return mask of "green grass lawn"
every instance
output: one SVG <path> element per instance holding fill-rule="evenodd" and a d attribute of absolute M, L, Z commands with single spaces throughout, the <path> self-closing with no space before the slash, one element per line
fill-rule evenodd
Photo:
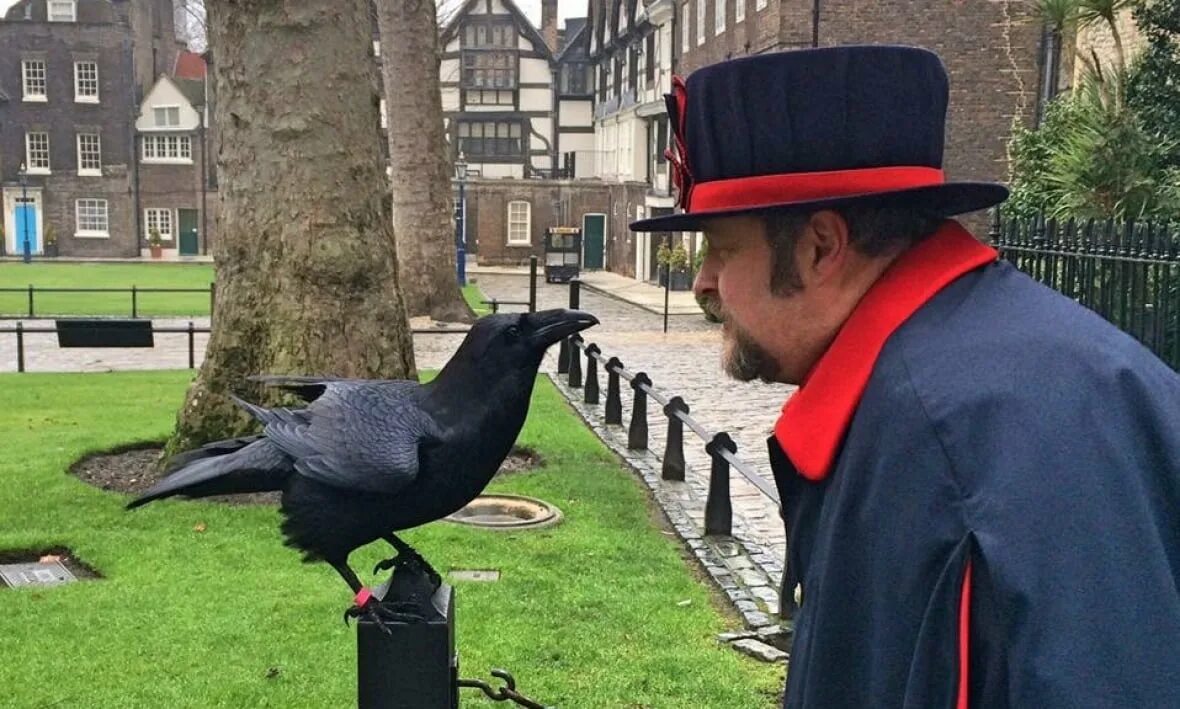
<path fill-rule="evenodd" d="M 121 508 L 127 497 L 90 487 L 64 472 L 80 455 L 131 442 L 161 440 L 169 430 L 191 374 L 171 371 L 88 374 L 0 374 L 0 429 L 6 433 L 0 467 L 0 550 L 67 546 L 106 578 L 47 589 L 0 589 L 0 684 L 4 707 L 355 707 L 355 630 L 340 621 L 352 595 L 330 566 L 300 564 L 296 552 L 281 546 L 276 509 L 166 500 L 129 513 Z M 540 451 L 546 467 L 497 479 L 492 489 L 537 496 L 561 507 L 566 521 L 550 529 L 505 534 L 437 522 L 404 535 L 439 569 L 500 569 L 499 582 L 455 582 L 461 676 L 489 679 L 492 666 L 514 672 L 522 692 L 547 704 L 565 707 L 771 707 L 782 685 L 782 670 L 746 658 L 716 642 L 715 633 L 738 626 L 688 563 L 677 539 L 660 527 L 641 486 L 576 418 L 546 378 L 540 380 L 520 443 Z M 354 553 L 351 564 L 368 584 L 373 563 L 389 554 L 381 542 Z M 473 690 L 463 690 L 463 706 L 502 707 Z"/>
<path fill-rule="evenodd" d="M 2 262 L 0 266 L 0 288 L 21 288 L 22 292 L 0 291 L 0 316 L 28 315 L 28 298 L 27 289 L 30 284 L 38 288 L 115 288 L 129 290 L 133 285 L 137 288 L 201 288 L 201 293 L 137 293 L 139 316 L 207 316 L 209 312 L 208 288 L 213 281 L 213 266 L 207 263 L 180 264 L 176 263 L 38 263 Z M 110 293 L 34 293 L 34 304 L 36 316 L 76 315 L 131 316 L 131 296 L 130 292 Z"/>
<path fill-rule="evenodd" d="M 491 306 L 481 302 L 488 299 L 477 284 L 469 284 L 462 287 L 462 293 L 465 300 L 476 315 L 481 317 L 491 313 Z"/>

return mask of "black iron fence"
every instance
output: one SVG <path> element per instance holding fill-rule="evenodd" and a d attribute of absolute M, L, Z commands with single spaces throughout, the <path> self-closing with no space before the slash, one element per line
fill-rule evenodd
<path fill-rule="evenodd" d="M 1180 369 L 1180 233 L 1177 224 L 1106 220 L 1006 219 L 996 210 L 989 236 L 1003 258 L 1042 283 L 1062 293 L 1094 311 L 1141 342 L 1172 367 Z"/>
<path fill-rule="evenodd" d="M 777 506 L 781 504 L 776 487 L 738 457 L 736 443 L 726 431 L 711 432 L 690 416 L 690 407 L 680 396 L 670 395 L 655 388 L 649 376 L 643 371 L 629 371 L 617 357 L 606 357 L 596 343 L 586 343 L 577 333 L 559 344 L 558 375 L 565 375 L 570 389 L 582 389 L 584 404 L 604 406 L 604 420 L 607 425 L 623 425 L 621 381 L 626 381 L 632 391 L 631 419 L 628 423 L 628 450 L 649 450 L 649 434 L 648 399 L 661 405 L 667 428 L 660 478 L 671 481 L 685 481 L 684 431 L 685 426 L 703 441 L 711 462 L 704 518 L 705 536 L 732 536 L 733 516 L 730 488 L 731 471 L 735 470 Z M 788 566 L 779 590 L 779 617 L 783 622 L 792 619 L 796 609 L 793 590 L 796 584 Z M 569 307 L 580 308 L 580 282 L 575 279 L 570 282 Z M 599 369 L 605 372 L 607 380 L 605 401 L 602 396 Z"/>
<path fill-rule="evenodd" d="M 209 313 L 213 313 L 216 299 L 215 284 L 211 283 L 208 288 L 168 288 L 140 287 L 133 285 L 128 288 L 98 287 L 39 287 L 31 284 L 22 288 L 5 287 L 0 289 L 0 293 L 18 293 L 27 294 L 27 303 L 26 312 L 22 315 L 0 315 L 0 318 L 10 319 L 14 317 L 36 318 L 36 294 L 41 293 L 125 293 L 129 295 L 129 305 L 130 317 L 134 318 L 139 317 L 139 295 L 144 294 L 173 293 L 207 293 L 209 298 Z"/>

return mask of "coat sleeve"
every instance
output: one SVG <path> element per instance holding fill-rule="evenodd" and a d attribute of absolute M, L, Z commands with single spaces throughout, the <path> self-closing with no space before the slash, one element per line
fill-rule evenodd
<path fill-rule="evenodd" d="M 940 412 L 938 401 L 930 403 L 962 489 L 966 522 L 972 538 L 968 682 L 971 707 L 1180 707 L 1180 577 L 1180 501 L 1177 466 L 1180 456 L 1180 388 L 1174 375 L 1150 365 L 1094 377 L 1092 372 L 1061 372 L 1073 385 L 1037 386 Z"/>

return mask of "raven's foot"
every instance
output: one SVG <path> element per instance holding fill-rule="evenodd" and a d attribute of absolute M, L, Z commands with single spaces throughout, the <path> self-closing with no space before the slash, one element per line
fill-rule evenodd
<path fill-rule="evenodd" d="M 425 573 L 429 578 L 441 581 L 441 577 L 435 569 L 417 552 L 411 549 L 407 551 L 398 552 L 397 556 L 378 562 L 373 570 L 374 574 L 391 569 L 414 568 Z"/>
<path fill-rule="evenodd" d="M 356 594 L 355 605 L 345 610 L 343 621 L 347 626 L 350 618 L 363 618 L 375 624 L 383 632 L 388 635 L 393 635 L 387 624 L 391 622 L 404 623 L 417 623 L 425 620 L 416 610 L 412 604 L 399 603 L 385 604 L 378 602 L 367 588 L 363 588 Z"/>

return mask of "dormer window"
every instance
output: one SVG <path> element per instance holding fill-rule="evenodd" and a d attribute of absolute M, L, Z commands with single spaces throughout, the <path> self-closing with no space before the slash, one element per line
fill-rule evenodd
<path fill-rule="evenodd" d="M 153 108 L 154 124 L 157 127 L 175 127 L 180 125 L 180 110 L 179 106 L 159 106 Z"/>
<path fill-rule="evenodd" d="M 76 0 L 48 0 L 48 20 L 51 22 L 67 22 L 71 23 L 76 22 Z"/>

